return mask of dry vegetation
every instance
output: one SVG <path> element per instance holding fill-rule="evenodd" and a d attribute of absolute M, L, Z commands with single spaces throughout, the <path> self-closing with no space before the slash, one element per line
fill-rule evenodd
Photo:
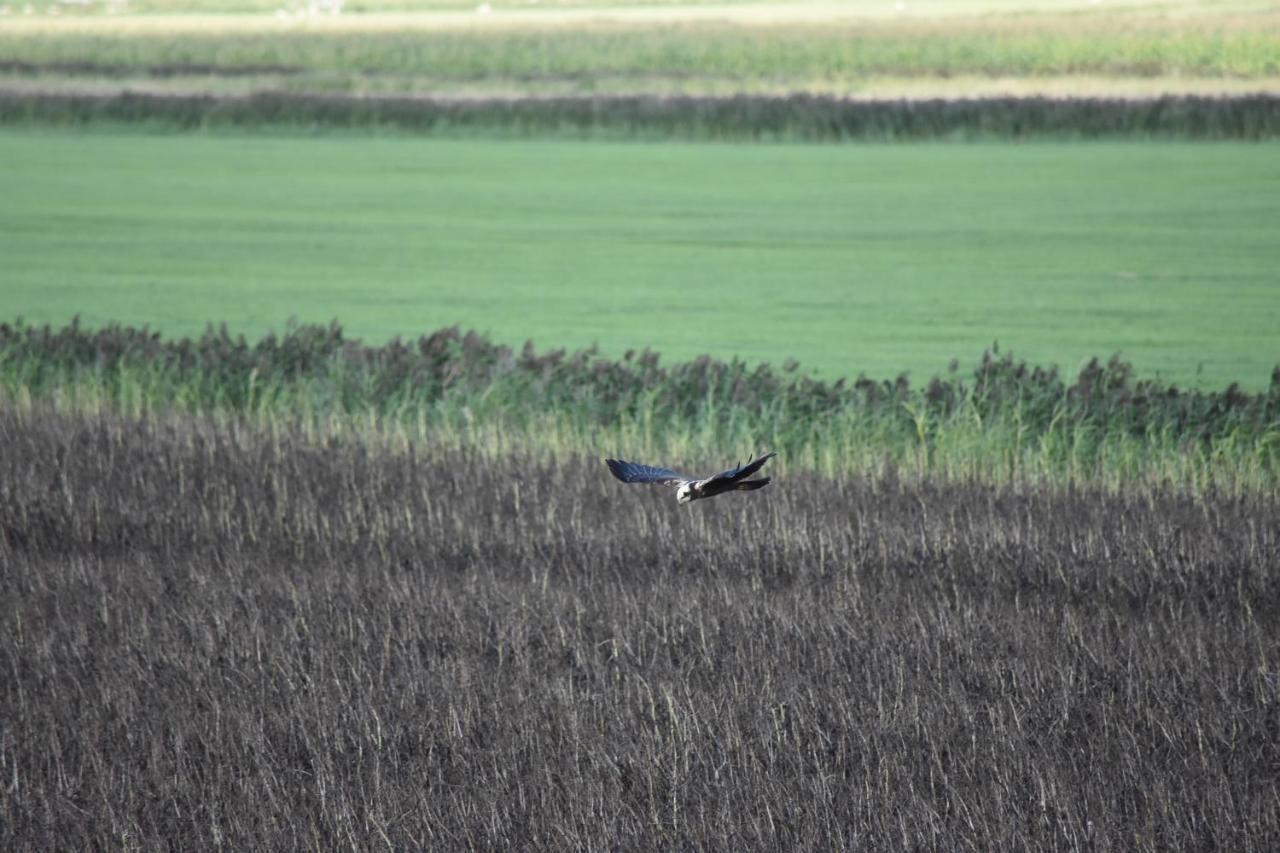
<path fill-rule="evenodd" d="M 762 493 L 679 508 L 668 493 L 617 485 L 596 459 L 500 461 L 430 446 L 238 426 L 235 421 L 71 416 L 0 409 L 0 846 L 9 849 L 175 846 L 288 847 L 708 848 L 1189 849 L 1273 850 L 1280 841 L 1280 628 L 1275 497 L 1184 497 L 1145 489 L 1112 496 L 1079 490 L 789 475 Z"/>

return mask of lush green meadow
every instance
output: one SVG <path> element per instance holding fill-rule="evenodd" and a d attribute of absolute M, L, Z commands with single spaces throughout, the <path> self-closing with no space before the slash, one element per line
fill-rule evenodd
<path fill-rule="evenodd" d="M 650 346 L 671 361 L 706 354 L 779 364 L 791 357 L 826 376 L 927 377 L 943 372 L 953 357 L 968 365 L 994 340 L 1035 364 L 1057 363 L 1070 375 L 1087 357 L 1121 352 L 1144 375 L 1201 387 L 1264 388 L 1279 358 L 1280 162 L 1273 145 L 1096 144 L 843 146 L 592 143 L 349 137 L 193 136 L 9 131 L 0 136 L 0 244 L 3 314 L 36 322 L 147 323 L 169 334 L 198 333 L 212 319 L 254 337 L 292 318 L 319 323 L 340 317 L 348 334 L 376 342 L 456 324 L 489 332 L 501 342 L 578 347 L 598 342 L 606 355 Z"/>

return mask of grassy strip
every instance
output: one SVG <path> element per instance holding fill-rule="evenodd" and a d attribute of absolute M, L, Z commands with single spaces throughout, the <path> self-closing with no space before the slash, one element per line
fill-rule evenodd
<path fill-rule="evenodd" d="M 531 136 L 630 137 L 828 141 L 873 140 L 1081 138 L 1088 139 L 1121 137 L 1232 140 L 1265 140 L 1280 137 L 1280 96 L 1262 94 L 1237 97 L 1171 96 L 1147 99 L 1068 98 L 991 98 L 952 100 L 855 100 L 813 95 L 660 98 L 644 96 L 448 100 L 271 93 L 237 96 L 138 94 L 64 94 L 0 93 L 0 124 L 74 126 L 142 123 L 185 130 L 227 127 L 381 129 L 438 134 L 492 132 Z"/>
<path fill-rule="evenodd" d="M 74 324 L 60 330 L 0 324 L 0 387 L 18 407 L 51 398 L 76 408 L 238 413 L 262 419 L 376 427 L 506 454 L 516 450 L 697 460 L 713 465 L 727 453 L 776 448 L 790 466 L 829 473 L 878 470 L 887 464 L 919 474 L 1001 481 L 1048 480 L 1106 484 L 1169 483 L 1190 489 L 1273 490 L 1280 470 L 1280 367 L 1267 393 L 1184 391 L 1152 381 L 1133 381 L 1130 365 L 1092 362 L 1072 381 L 990 351 L 968 377 L 957 372 L 913 389 L 906 379 L 825 383 L 797 374 L 793 363 L 780 370 L 706 358 L 665 367 L 648 351 L 611 362 L 592 351 L 536 353 L 530 344 L 518 353 L 471 333 L 448 328 L 413 342 L 371 347 L 345 338 L 337 325 L 300 327 L 252 344 L 213 328 L 199 339 L 166 340 L 144 329 L 112 327 L 91 331 Z"/>
<path fill-rule="evenodd" d="M 444 100 L 630 96 L 669 97 L 791 96 L 799 93 L 861 100 L 1010 98 L 1015 97 L 1146 99 L 1168 96 L 1244 96 L 1280 93 L 1280 75 L 1258 78 L 1186 77 L 1112 77 L 1093 75 L 1061 75 L 1034 77 L 985 77 L 972 75 L 937 77 L 872 76 L 850 81 L 828 79 L 797 80 L 746 80 L 733 77 L 688 79 L 663 74 L 660 70 L 643 77 L 542 80 L 535 85 L 499 79 L 443 81 L 428 77 L 333 72 L 311 73 L 274 69 L 248 69 L 231 74 L 197 69 L 171 75 L 128 71 L 98 75 L 85 68 L 74 66 L 29 72 L 19 67 L 0 68 L 0 92 L 45 94 L 139 94 L 245 96 L 264 92 L 412 98 Z"/>

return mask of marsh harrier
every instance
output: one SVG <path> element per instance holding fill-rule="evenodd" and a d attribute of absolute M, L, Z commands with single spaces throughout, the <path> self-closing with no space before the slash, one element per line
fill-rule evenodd
<path fill-rule="evenodd" d="M 677 486 L 676 500 L 682 504 L 695 500 L 709 498 L 731 491 L 749 491 L 762 488 L 772 481 L 769 477 L 752 480 L 746 479 L 759 470 L 776 453 L 770 452 L 752 461 L 703 479 L 688 476 L 669 469 L 615 459 L 605 459 L 606 463 L 614 476 L 623 483 L 650 483 Z"/>

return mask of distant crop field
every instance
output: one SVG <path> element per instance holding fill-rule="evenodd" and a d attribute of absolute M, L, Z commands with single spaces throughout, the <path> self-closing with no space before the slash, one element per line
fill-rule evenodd
<path fill-rule="evenodd" d="M 480 10 L 476 0 L 344 0 L 340 9 L 345 18 L 409 14 L 448 24 L 464 19 L 483 21 L 569 21 L 624 17 L 658 20 L 732 19 L 746 21 L 769 21 L 823 18 L 841 20 L 946 18 L 1008 14 L 1022 16 L 1062 13 L 1106 13 L 1113 10 L 1080 0 L 911 0 L 901 3 L 872 0 L 541 0 L 490 0 L 487 13 Z M 72 6 L 58 11 L 90 17 L 106 12 L 113 16 L 203 15 L 220 17 L 285 12 L 294 17 L 308 6 L 301 0 L 131 0 L 127 5 L 106 3 Z M 1269 0 L 1127 0 L 1120 8 L 1124 13 L 1163 16 L 1211 16 L 1254 12 L 1274 8 Z M 37 9 L 36 14 L 47 13 L 48 7 Z"/>
<path fill-rule="evenodd" d="M 1271 4 L 1111 4 L 910 3 L 900 12 L 884 4 L 583 4 L 570 7 L 490 4 L 492 15 L 435 4 L 411 14 L 352 14 L 299 19 L 283 3 L 240 15 L 13 16 L 0 20 L 0 89 L 17 86 L 65 89 L 108 85 L 216 92 L 261 90 L 476 95 L 619 93 L 829 92 L 839 94 L 964 96 L 974 90 L 1121 93 L 1280 91 L 1280 11 Z"/>
<path fill-rule="evenodd" d="M 1274 271 L 1280 267 L 1280 160 L 1273 145 L 1100 144 L 832 146 L 453 141 L 356 137 L 187 136 L 98 133 L 6 132 L 0 135 L 0 290 L 5 317 L 60 324 L 78 313 L 87 324 L 146 323 L 170 335 L 198 333 L 210 321 L 256 337 L 289 321 L 342 322 L 348 334 L 374 343 L 459 323 L 514 345 L 531 338 L 541 347 L 599 345 L 606 356 L 649 347 L 671 360 L 708 354 L 779 364 L 791 358 L 827 377 L 909 373 L 916 382 L 945 371 L 954 357 L 967 367 L 994 341 L 1035 364 L 1058 363 L 1069 375 L 1089 356 L 1122 353 L 1143 374 L 1194 386 L 1264 388 L 1280 356 L 1280 300 Z"/>

